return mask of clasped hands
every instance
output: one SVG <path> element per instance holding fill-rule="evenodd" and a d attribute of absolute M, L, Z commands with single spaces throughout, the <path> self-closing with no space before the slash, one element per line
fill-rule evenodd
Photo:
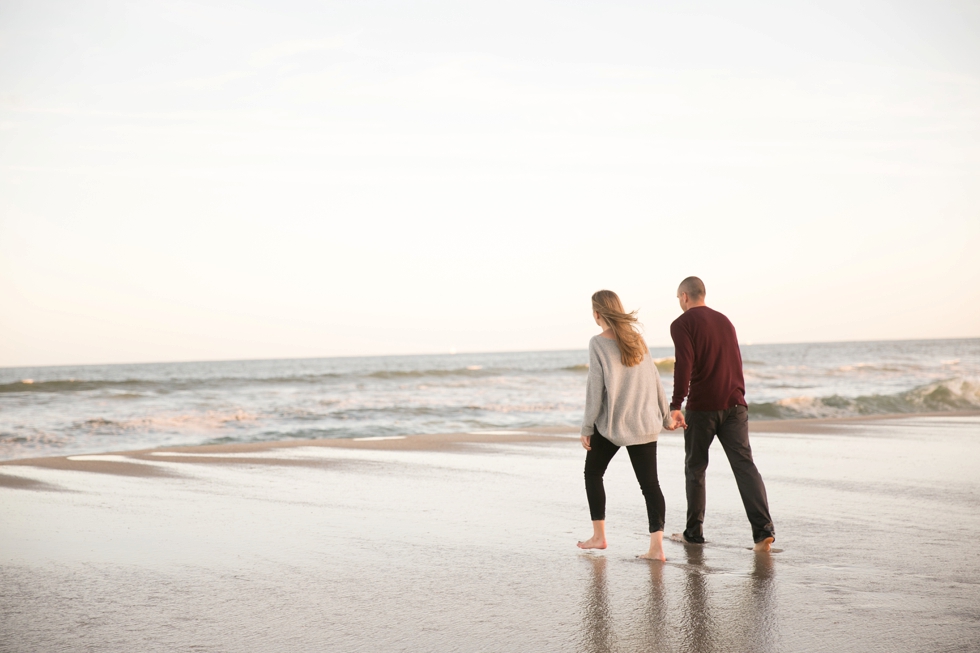
<path fill-rule="evenodd" d="M 685 429 L 688 427 L 683 413 L 679 410 L 675 410 L 670 413 L 671 420 L 669 425 L 664 424 L 666 429 L 671 431 L 681 427 Z"/>

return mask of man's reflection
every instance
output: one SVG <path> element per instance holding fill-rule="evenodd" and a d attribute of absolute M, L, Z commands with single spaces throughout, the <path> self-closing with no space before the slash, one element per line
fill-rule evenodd
<path fill-rule="evenodd" d="M 778 638 L 775 604 L 775 569 L 772 554 L 756 553 L 753 571 L 750 577 L 749 594 L 751 599 L 746 602 L 753 617 L 751 622 L 755 627 L 749 636 L 754 649 L 761 652 L 777 650 Z"/>
<path fill-rule="evenodd" d="M 778 644 L 774 601 L 775 587 L 775 572 L 772 555 L 765 553 L 752 553 L 751 573 L 740 578 L 735 586 L 731 586 L 732 576 L 728 574 L 713 576 L 710 567 L 706 565 L 704 547 L 689 544 L 685 548 L 689 568 L 685 582 L 684 649 L 702 652 L 736 650 L 763 652 L 776 650 Z M 749 563 L 747 559 L 739 555 L 737 564 Z"/>
<path fill-rule="evenodd" d="M 684 593 L 686 607 L 682 621 L 684 625 L 684 649 L 701 653 L 708 653 L 715 649 L 715 641 L 711 626 L 711 619 L 708 602 L 707 571 L 704 566 L 704 550 L 702 545 L 684 545 L 688 567 L 685 580 Z"/>

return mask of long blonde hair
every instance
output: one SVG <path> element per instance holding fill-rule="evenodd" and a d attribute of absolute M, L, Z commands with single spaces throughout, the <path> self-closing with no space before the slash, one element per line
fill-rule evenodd
<path fill-rule="evenodd" d="M 593 310 L 608 324 L 612 331 L 621 353 L 621 361 L 624 366 L 629 367 L 638 365 L 649 351 L 645 342 L 637 329 L 639 325 L 635 311 L 627 314 L 619 297 L 615 292 L 608 290 L 601 290 L 593 294 L 592 299 Z"/>

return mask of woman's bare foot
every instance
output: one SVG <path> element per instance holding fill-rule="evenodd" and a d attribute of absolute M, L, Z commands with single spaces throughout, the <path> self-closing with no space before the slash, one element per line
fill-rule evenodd
<path fill-rule="evenodd" d="M 647 552 L 638 556 L 638 558 L 649 560 L 657 560 L 663 562 L 666 560 L 662 545 L 663 541 L 663 532 L 661 531 L 650 534 L 650 547 Z"/>
<path fill-rule="evenodd" d="M 759 552 L 763 552 L 767 553 L 771 552 L 771 546 L 774 541 L 774 537 L 768 537 L 763 540 L 755 544 L 752 551 Z"/>
<path fill-rule="evenodd" d="M 605 533 L 604 520 L 597 520 L 592 522 L 594 532 L 593 537 L 588 540 L 578 542 L 577 546 L 582 549 L 606 549 L 607 545 Z"/>
<path fill-rule="evenodd" d="M 594 536 L 588 540 L 578 542 L 577 546 L 582 549 L 606 549 L 607 545 L 606 538 Z"/>

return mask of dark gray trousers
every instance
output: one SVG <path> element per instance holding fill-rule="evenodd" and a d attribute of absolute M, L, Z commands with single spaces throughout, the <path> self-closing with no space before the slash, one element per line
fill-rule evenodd
<path fill-rule="evenodd" d="M 769 510 L 765 486 L 761 476 L 753 461 L 748 432 L 748 407 L 736 406 L 726 410 L 714 411 L 700 411 L 688 410 L 684 416 L 689 427 L 684 430 L 686 491 L 688 505 L 685 538 L 692 542 L 704 542 L 703 525 L 706 506 L 706 494 L 705 475 L 709 460 L 708 451 L 716 435 L 721 443 L 730 463 L 747 516 L 752 526 L 754 542 L 759 542 L 768 537 L 774 537 L 775 532 Z"/>

